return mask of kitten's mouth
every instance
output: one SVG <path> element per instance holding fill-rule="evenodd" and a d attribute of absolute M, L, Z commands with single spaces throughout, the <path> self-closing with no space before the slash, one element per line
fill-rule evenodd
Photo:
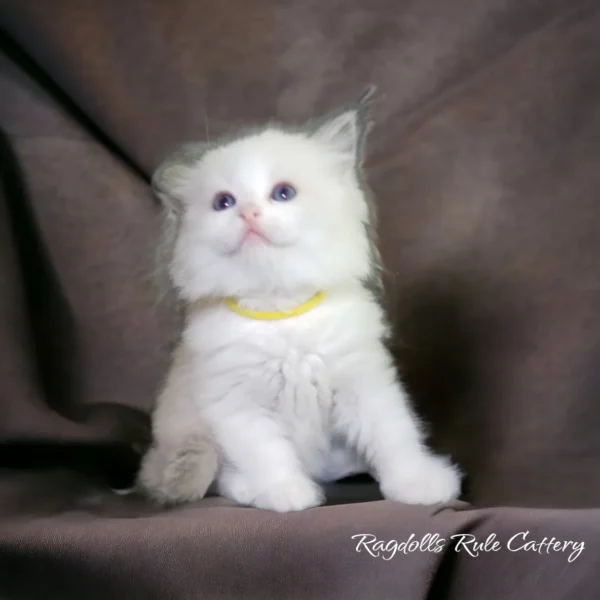
<path fill-rule="evenodd" d="M 247 241 L 252 243 L 257 242 L 271 244 L 270 240 L 265 236 L 263 232 L 254 227 L 250 226 L 251 227 L 247 227 L 241 238 L 239 246 L 243 246 Z"/>
<path fill-rule="evenodd" d="M 263 232 L 253 227 L 246 227 L 236 243 L 226 251 L 226 254 L 232 256 L 239 254 L 245 247 L 256 247 L 267 246 L 272 247 L 274 244 Z"/>

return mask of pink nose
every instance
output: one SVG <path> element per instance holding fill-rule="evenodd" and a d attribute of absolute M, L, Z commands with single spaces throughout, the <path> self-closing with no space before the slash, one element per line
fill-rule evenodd
<path fill-rule="evenodd" d="M 253 221 L 260 217 L 261 213 L 260 209 L 254 205 L 250 207 L 246 207 L 241 210 L 240 215 L 245 221 Z"/>

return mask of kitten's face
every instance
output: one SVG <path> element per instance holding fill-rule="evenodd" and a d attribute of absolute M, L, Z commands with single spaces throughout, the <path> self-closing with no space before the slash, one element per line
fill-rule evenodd
<path fill-rule="evenodd" d="M 179 177 L 170 192 L 183 204 L 183 215 L 171 267 L 171 275 L 183 298 L 191 300 L 207 296 L 249 296 L 311 292 L 365 277 L 369 270 L 369 249 L 364 225 L 367 218 L 367 206 L 356 180 L 356 150 L 358 131 L 355 113 L 344 113 L 312 134 L 295 133 L 269 129 L 209 150 L 194 164 L 178 171 Z"/>

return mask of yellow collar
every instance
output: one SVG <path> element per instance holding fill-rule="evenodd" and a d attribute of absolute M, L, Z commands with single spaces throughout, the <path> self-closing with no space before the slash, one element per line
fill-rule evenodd
<path fill-rule="evenodd" d="M 251 319 L 260 320 L 277 320 L 284 319 L 300 315 L 307 312 L 319 304 L 324 298 L 326 294 L 324 291 L 320 291 L 303 303 L 293 309 L 286 311 L 257 311 L 245 309 L 239 306 L 236 300 L 230 297 L 224 298 L 224 303 L 229 309 L 238 314 Z"/>

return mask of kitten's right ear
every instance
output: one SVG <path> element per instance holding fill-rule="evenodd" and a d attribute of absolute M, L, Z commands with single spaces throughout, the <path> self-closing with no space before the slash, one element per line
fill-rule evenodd
<path fill-rule="evenodd" d="M 152 177 L 151 184 L 154 193 L 161 201 L 166 209 L 171 212 L 180 213 L 183 209 L 182 197 L 179 193 L 183 183 L 187 180 L 193 168 L 204 154 L 206 150 L 206 145 L 201 143 L 191 143 L 183 146 L 169 157 L 157 168 Z"/>
<path fill-rule="evenodd" d="M 179 165 L 169 164 L 163 164 L 157 169 L 152 177 L 151 183 L 152 189 L 155 195 L 161 202 L 164 208 L 171 212 L 180 213 L 183 208 L 182 202 L 176 191 L 179 184 L 185 180 L 187 169 L 182 169 Z"/>

